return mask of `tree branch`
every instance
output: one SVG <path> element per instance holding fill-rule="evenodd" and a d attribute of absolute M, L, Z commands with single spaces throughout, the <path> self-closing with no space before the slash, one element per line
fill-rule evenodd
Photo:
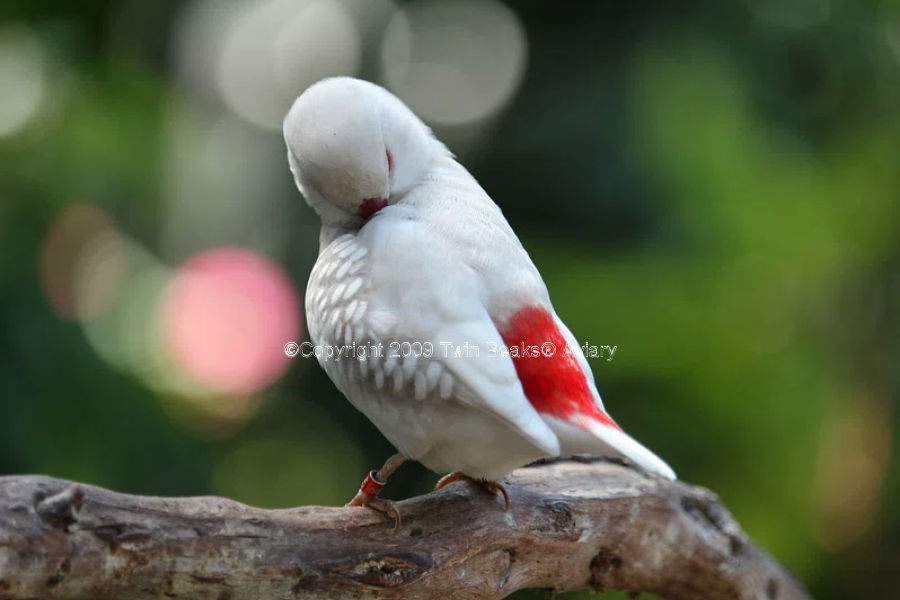
<path fill-rule="evenodd" d="M 586 587 L 653 592 L 670 599 L 740 599 L 783 600 L 809 598 L 801 586 L 762 550 L 754 546 L 710 491 L 648 476 L 610 460 L 578 458 L 546 462 L 517 470 L 503 481 L 512 499 L 510 512 L 480 487 L 462 481 L 437 492 L 398 503 L 404 520 L 398 533 L 386 516 L 361 508 L 304 507 L 282 510 L 264 510 L 216 497 L 172 498 L 134 496 L 42 476 L 0 477 L 0 598 L 135 599 L 174 597 L 223 599 L 431 598 L 497 599 L 523 587 L 568 591 Z"/>

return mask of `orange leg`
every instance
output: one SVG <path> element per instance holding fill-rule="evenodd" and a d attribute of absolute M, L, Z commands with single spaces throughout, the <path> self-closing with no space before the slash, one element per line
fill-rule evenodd
<path fill-rule="evenodd" d="M 504 499 L 505 506 L 505 510 L 509 511 L 510 502 L 508 493 L 502 484 L 495 481 L 490 481 L 482 479 L 475 479 L 470 477 L 459 471 L 455 471 L 440 478 L 434 488 L 435 492 L 457 481 L 470 481 L 481 486 L 495 496 L 502 495 Z"/>
<path fill-rule="evenodd" d="M 394 531 L 398 530 L 401 524 L 401 519 L 399 511 L 394 503 L 390 500 L 379 498 L 378 495 L 390 476 L 407 458 L 398 453 L 390 457 L 379 470 L 370 472 L 363 481 L 358 492 L 345 506 L 349 507 L 358 506 L 363 506 L 386 513 L 394 519 Z"/>

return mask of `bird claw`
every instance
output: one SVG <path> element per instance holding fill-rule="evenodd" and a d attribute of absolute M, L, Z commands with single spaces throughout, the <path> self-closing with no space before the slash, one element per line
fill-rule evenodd
<path fill-rule="evenodd" d="M 498 482 L 494 481 L 479 480 L 479 483 L 484 486 L 487 490 L 495 496 L 502 495 L 504 500 L 505 507 L 505 511 L 509 511 L 510 507 L 510 499 L 507 491 L 503 485 Z"/>
<path fill-rule="evenodd" d="M 434 487 L 433 491 L 437 491 L 441 489 L 454 482 L 462 480 L 472 480 L 470 478 L 459 471 L 455 471 L 444 476 L 440 478 Z"/>
<path fill-rule="evenodd" d="M 391 517 L 394 522 L 394 532 L 399 531 L 402 522 L 399 510 L 394 502 L 390 500 L 378 498 L 374 498 L 367 506 L 384 513 Z"/>
<path fill-rule="evenodd" d="M 398 531 L 401 523 L 400 514 L 394 503 L 389 500 L 379 498 L 378 494 L 384 485 L 376 478 L 376 474 L 373 470 L 367 477 L 356 494 L 344 507 L 367 507 L 387 514 L 393 518 L 394 522 L 394 531 Z"/>
<path fill-rule="evenodd" d="M 510 507 L 510 501 L 508 493 L 503 485 L 495 481 L 490 481 L 482 479 L 475 479 L 457 471 L 444 476 L 438 480 L 434 488 L 435 491 L 439 490 L 454 482 L 464 480 L 472 482 L 479 485 L 495 496 L 502 495 L 504 500 L 505 510 L 508 511 Z"/>
<path fill-rule="evenodd" d="M 390 500 L 380 498 L 376 496 L 368 496 L 358 492 L 351 501 L 344 506 L 349 507 L 366 507 L 386 514 L 392 518 L 394 522 L 394 531 L 398 531 L 402 523 L 400 512 L 395 503 Z"/>

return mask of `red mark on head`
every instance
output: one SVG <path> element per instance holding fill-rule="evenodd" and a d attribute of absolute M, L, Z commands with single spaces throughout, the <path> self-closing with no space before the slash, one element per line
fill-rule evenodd
<path fill-rule="evenodd" d="M 499 332 L 510 352 L 516 371 L 526 396 L 537 411 L 577 425 L 578 417 L 586 417 L 617 430 L 622 430 L 597 404 L 588 385 L 585 373 L 579 365 L 573 352 L 578 350 L 569 348 L 552 315 L 545 309 L 538 307 L 527 307 L 518 311 Z"/>
<path fill-rule="evenodd" d="M 358 214 L 367 221 L 370 218 L 388 205 L 387 199 L 377 198 L 365 198 L 358 209 Z"/>
<path fill-rule="evenodd" d="M 391 172 L 393 168 L 393 158 L 391 152 L 385 148 L 386 158 L 387 156 L 388 171 Z"/>

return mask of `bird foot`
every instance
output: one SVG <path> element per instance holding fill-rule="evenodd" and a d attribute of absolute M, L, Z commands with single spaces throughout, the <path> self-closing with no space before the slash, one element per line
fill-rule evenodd
<path fill-rule="evenodd" d="M 478 480 L 478 483 L 485 487 L 492 495 L 497 496 L 502 495 L 504 502 L 504 507 L 505 511 L 509 511 L 510 505 L 510 501 L 508 493 L 504 486 L 498 482 L 494 481 Z"/>
<path fill-rule="evenodd" d="M 502 495 L 504 500 L 505 508 L 508 511 L 510 507 L 510 501 L 508 493 L 503 485 L 498 482 L 472 478 L 459 471 L 457 471 L 441 477 L 434 487 L 435 491 L 439 490 L 456 481 L 469 481 L 477 484 L 482 487 L 495 496 Z"/>
<path fill-rule="evenodd" d="M 363 506 L 386 514 L 392 518 L 394 522 L 394 531 L 398 531 L 402 523 L 400 512 L 395 503 L 390 500 L 377 497 L 361 498 L 358 502 L 356 497 L 349 503 L 345 506 Z"/>
<path fill-rule="evenodd" d="M 444 476 L 440 478 L 434 487 L 434 491 L 437 491 L 441 489 L 454 482 L 462 480 L 472 480 L 470 478 L 459 471 L 455 471 Z"/>
<path fill-rule="evenodd" d="M 378 494 L 385 484 L 381 482 L 376 478 L 376 472 L 374 471 L 368 474 L 361 485 L 359 490 L 356 494 L 345 506 L 348 507 L 367 507 L 385 513 L 393 519 L 394 523 L 394 531 L 400 530 L 401 522 L 401 518 L 399 510 L 394 502 L 378 497 Z"/>

